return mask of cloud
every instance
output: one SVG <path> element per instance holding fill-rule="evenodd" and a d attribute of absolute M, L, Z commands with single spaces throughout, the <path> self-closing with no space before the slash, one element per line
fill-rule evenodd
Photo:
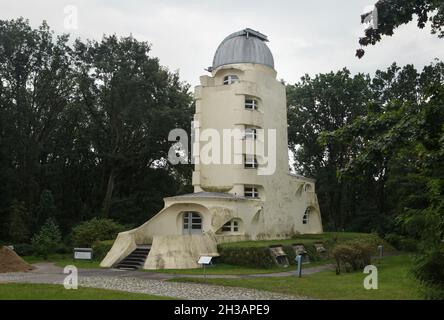
<path fill-rule="evenodd" d="M 103 34 L 132 35 L 141 40 L 147 41 L 152 44 L 152 54 L 160 58 L 161 63 L 173 70 L 179 70 L 182 79 L 194 85 L 198 83 L 199 76 L 205 73 L 204 69 L 211 64 L 214 52 L 221 41 L 229 34 L 249 26 L 266 34 L 270 39 L 269 45 L 274 55 L 278 77 L 292 83 L 297 82 L 304 73 L 312 74 L 341 69 L 346 66 L 353 72 L 374 72 L 376 68 L 385 68 L 395 61 L 401 65 L 411 63 L 420 68 L 437 57 L 443 59 L 444 41 L 429 33 L 429 30 L 419 30 L 414 23 L 399 28 L 393 37 L 384 38 L 382 42 L 368 49 L 364 58 L 360 61 L 354 56 L 362 30 L 360 23 L 360 15 L 373 0 L 349 0 L 339 1 L 319 0 L 245 1 L 223 0 L 201 1 L 195 0 L 181 1 L 177 0 L 153 1 L 134 0 L 130 1 L 104 0 L 46 0 L 34 1 L 28 0 L 16 1 L 0 0 L 0 19 L 10 19 L 22 16 L 29 19 L 33 26 L 37 26 L 45 19 L 57 33 L 71 32 L 73 37 L 100 39 Z M 66 30 L 63 26 L 64 15 L 63 8 L 70 4 L 78 7 L 79 30 Z"/>

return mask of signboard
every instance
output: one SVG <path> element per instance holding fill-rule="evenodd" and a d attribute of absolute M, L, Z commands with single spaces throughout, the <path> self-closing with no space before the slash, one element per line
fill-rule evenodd
<path fill-rule="evenodd" d="M 93 256 L 93 250 L 90 248 L 74 248 L 74 259 L 77 260 L 92 260 Z"/>
<path fill-rule="evenodd" d="M 198 261 L 198 264 L 203 265 L 207 265 L 211 263 L 212 257 L 210 256 L 201 256 Z"/>

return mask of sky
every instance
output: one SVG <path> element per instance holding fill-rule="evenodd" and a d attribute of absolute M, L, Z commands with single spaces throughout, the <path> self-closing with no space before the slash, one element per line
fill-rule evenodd
<path fill-rule="evenodd" d="M 100 40 L 104 34 L 133 35 L 136 39 L 149 42 L 152 46 L 152 55 L 160 58 L 160 63 L 173 71 L 178 71 L 182 80 L 192 85 L 198 85 L 200 75 L 208 74 L 204 69 L 211 65 L 214 53 L 221 41 L 229 34 L 248 27 L 266 34 L 270 40 L 268 44 L 274 56 L 278 78 L 294 84 L 305 74 L 325 73 L 347 67 L 354 73 L 362 72 L 373 74 L 376 69 L 385 69 L 395 60 L 400 66 L 410 63 L 421 68 L 436 58 L 444 59 L 444 41 L 431 34 L 429 28 L 420 31 L 413 22 L 396 30 L 394 36 L 385 38 L 375 46 L 367 48 L 365 57 L 360 60 L 355 57 L 359 37 L 363 35 L 363 27 L 360 23 L 360 15 L 376 0 L 276 0 L 272 1 L 230 0 L 165 0 L 161 1 L 141 0 L 32 0 L 0 0 L 0 19 L 13 19 L 21 16 L 29 20 L 32 26 L 37 27 L 44 19 L 57 34 L 70 33 L 75 38 Z M 77 12 L 77 29 L 66 28 L 73 11 L 68 6 L 74 6 Z"/>

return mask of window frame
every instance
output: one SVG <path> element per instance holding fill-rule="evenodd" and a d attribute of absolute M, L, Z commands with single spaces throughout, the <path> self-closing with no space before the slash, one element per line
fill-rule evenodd
<path fill-rule="evenodd" d="M 258 164 L 257 159 L 255 155 L 244 155 L 244 168 L 247 169 L 256 169 L 258 168 Z"/>
<path fill-rule="evenodd" d="M 309 207 L 307 207 L 302 218 L 302 224 L 307 225 L 309 224 L 309 220 L 311 219 L 309 219 L 310 211 L 311 211 Z"/>
<path fill-rule="evenodd" d="M 223 79 L 223 85 L 230 85 L 241 80 L 239 78 L 237 75 L 229 74 L 230 75 L 226 75 Z"/>
<path fill-rule="evenodd" d="M 246 110 L 253 111 L 258 109 L 258 100 L 253 98 L 247 98 L 246 96 L 244 103 L 244 107 Z"/>
<path fill-rule="evenodd" d="M 246 127 L 244 131 L 244 139 L 247 140 L 257 140 L 257 134 L 258 136 L 257 129 L 258 128 L 250 127 Z"/>
<path fill-rule="evenodd" d="M 224 233 L 238 233 L 240 229 L 240 224 L 238 219 L 231 219 L 231 220 L 227 222 L 221 227 L 221 231 Z"/>
<path fill-rule="evenodd" d="M 244 189 L 244 197 L 249 198 L 257 199 L 260 198 L 260 195 L 258 187 L 252 186 L 245 186 Z"/>
<path fill-rule="evenodd" d="M 182 223 L 182 229 L 184 234 L 197 234 L 202 233 L 203 227 L 203 220 L 202 216 L 199 212 L 191 211 L 185 211 L 187 212 L 183 212 Z"/>

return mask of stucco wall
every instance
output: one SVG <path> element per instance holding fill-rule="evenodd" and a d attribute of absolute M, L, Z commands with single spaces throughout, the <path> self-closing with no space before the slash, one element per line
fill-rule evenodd
<path fill-rule="evenodd" d="M 222 138 L 224 129 L 230 129 L 239 128 L 244 131 L 245 126 L 256 126 L 265 130 L 265 136 L 268 129 L 276 129 L 276 171 L 271 175 L 258 175 L 258 171 L 254 169 L 245 169 L 243 164 L 207 164 L 201 163 L 195 166 L 195 173 L 193 177 L 193 184 L 196 191 L 208 191 L 221 190 L 243 196 L 243 186 L 248 185 L 258 186 L 261 191 L 260 198 L 264 200 L 263 221 L 263 228 L 248 226 L 249 234 L 254 238 L 282 238 L 290 236 L 296 233 L 317 233 L 322 232 L 322 224 L 313 180 L 288 175 L 288 151 L 287 116 L 285 86 L 276 79 L 276 72 L 272 68 L 257 64 L 231 64 L 213 70 L 212 77 L 207 76 L 201 77 L 201 85 L 196 87 L 195 98 L 197 102 L 195 119 L 201 132 L 209 128 L 217 130 Z M 258 110 L 253 111 L 245 109 L 244 102 L 246 97 L 255 97 L 259 102 Z M 228 75 L 237 75 L 240 81 L 229 85 L 223 85 L 223 78 Z M 302 224 L 303 216 L 307 207 L 312 207 L 309 224 Z M 262 141 L 267 149 L 268 143 L 264 136 L 259 136 L 258 140 Z M 312 191 L 307 192 L 305 188 L 308 183 Z M 207 142 L 202 141 L 200 146 L 201 150 Z M 244 149 L 241 153 L 245 153 L 245 141 L 243 141 Z"/>
<path fill-rule="evenodd" d="M 165 208 L 154 217 L 138 228 L 119 234 L 112 249 L 100 264 L 105 267 L 111 266 L 125 257 L 138 245 L 151 244 L 151 250 L 144 267 L 148 269 L 167 268 L 196 268 L 199 255 L 208 254 L 213 255 L 217 254 L 216 243 L 244 240 L 288 238 L 297 233 L 322 233 L 321 218 L 313 180 L 288 174 L 288 142 L 285 86 L 276 79 L 276 73 L 272 68 L 255 64 L 234 64 L 221 67 L 213 71 L 212 77 L 208 76 L 201 77 L 201 85 L 195 88 L 196 112 L 194 119 L 198 130 L 215 129 L 222 138 L 224 129 L 239 129 L 243 131 L 246 126 L 256 126 L 265 130 L 272 129 L 276 130 L 276 170 L 272 175 L 258 175 L 257 169 L 245 169 L 243 164 L 208 164 L 202 163 L 196 164 L 193 178 L 194 192 L 229 192 L 234 198 L 201 196 L 183 197 L 171 197 L 165 199 Z M 198 235 L 183 234 L 183 212 L 194 211 L 202 215 L 202 234 Z M 239 232 L 231 233 L 221 232 L 221 227 L 233 218 L 241 220 Z M 260 199 L 244 199 L 244 185 L 254 185 L 259 187 Z M 254 111 L 244 110 L 245 97 L 253 97 L 259 101 L 259 109 Z M 230 85 L 223 85 L 223 77 L 229 74 L 236 74 L 241 81 Z M 303 215 L 310 208 L 308 223 L 303 224 Z M 263 135 L 257 138 L 267 147 L 268 143 Z M 245 153 L 246 142 L 243 141 L 241 154 Z M 206 143 L 202 142 L 200 147 L 201 153 Z"/>

